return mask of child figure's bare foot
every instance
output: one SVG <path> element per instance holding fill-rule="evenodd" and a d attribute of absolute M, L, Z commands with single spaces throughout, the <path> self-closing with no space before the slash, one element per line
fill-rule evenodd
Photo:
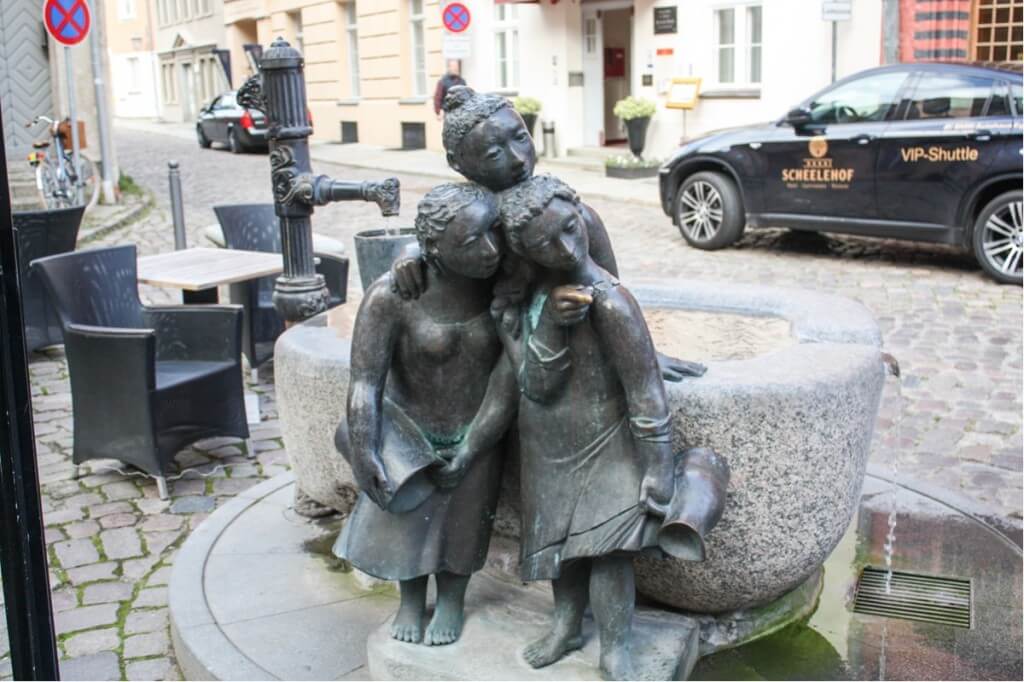
<path fill-rule="evenodd" d="M 464 599 L 470 576 L 462 576 L 450 573 L 440 573 L 435 577 L 438 593 L 438 598 L 433 617 L 427 628 L 424 639 L 425 644 L 434 646 L 451 644 L 457 640 L 461 634 L 464 620 Z"/>
<path fill-rule="evenodd" d="M 532 668 L 541 668 L 556 662 L 568 653 L 582 647 L 583 643 L 581 634 L 577 632 L 568 634 L 561 634 L 553 630 L 544 636 L 525 647 L 523 651 L 523 657 Z"/>
<path fill-rule="evenodd" d="M 424 617 L 427 577 L 404 581 L 400 581 L 400 589 L 401 601 L 399 610 L 394 619 L 391 628 L 391 636 L 398 641 L 413 643 L 420 643 L 423 638 L 422 618 Z"/>
<path fill-rule="evenodd" d="M 635 680 L 635 675 L 628 643 L 624 643 L 617 646 L 605 647 L 603 644 L 600 659 L 600 668 L 603 680 Z"/>

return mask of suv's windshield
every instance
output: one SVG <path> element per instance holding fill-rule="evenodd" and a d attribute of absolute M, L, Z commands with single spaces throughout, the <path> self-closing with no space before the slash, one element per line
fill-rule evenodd
<path fill-rule="evenodd" d="M 867 121 L 883 121 L 897 103 L 896 96 L 908 73 L 900 71 L 876 74 L 844 83 L 822 94 L 810 104 L 811 120 L 815 123 L 853 123 Z"/>

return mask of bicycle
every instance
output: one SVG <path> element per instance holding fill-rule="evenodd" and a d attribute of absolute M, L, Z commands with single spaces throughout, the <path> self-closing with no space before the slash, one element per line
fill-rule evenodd
<path fill-rule="evenodd" d="M 36 185 L 43 204 L 48 210 L 84 205 L 87 211 L 97 204 L 99 196 L 100 182 L 95 162 L 79 153 L 79 168 L 75 170 L 71 145 L 71 127 L 70 120 L 57 121 L 41 114 L 25 126 L 30 127 L 44 121 L 48 127 L 49 140 L 39 140 L 33 143 L 34 151 L 28 155 L 29 164 L 35 169 Z"/>

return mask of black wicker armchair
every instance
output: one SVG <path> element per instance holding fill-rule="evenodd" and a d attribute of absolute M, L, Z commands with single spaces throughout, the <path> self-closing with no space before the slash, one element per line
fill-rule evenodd
<path fill-rule="evenodd" d="M 231 302 L 243 305 L 246 312 L 243 336 L 243 351 L 253 371 L 272 356 L 274 343 L 285 328 L 283 320 L 277 313 L 272 304 L 275 276 L 230 285 Z M 223 233 L 226 246 L 233 249 L 277 253 L 282 249 L 278 218 L 275 214 L 273 204 L 215 205 L 214 210 Z M 318 253 L 316 271 L 325 277 L 329 295 L 329 308 L 346 302 L 349 259 L 334 254 Z"/>
<path fill-rule="evenodd" d="M 74 207 L 64 209 L 17 212 L 13 214 L 13 221 L 22 289 L 22 300 L 26 345 L 26 350 L 30 352 L 49 346 L 63 343 L 63 336 L 59 319 L 51 303 L 45 286 L 37 273 L 30 268 L 30 264 L 34 259 L 74 251 L 85 207 Z"/>
<path fill-rule="evenodd" d="M 197 440 L 220 435 L 249 439 L 244 401 L 241 362 L 242 309 L 237 306 L 203 306 L 143 307 L 138 295 L 135 246 L 130 245 L 80 251 L 36 260 L 33 265 L 47 285 L 62 325 L 71 384 L 74 422 L 73 461 L 76 466 L 90 459 L 113 458 L 133 465 L 156 478 L 161 499 L 167 497 L 166 475 L 171 471 L 176 453 Z"/>

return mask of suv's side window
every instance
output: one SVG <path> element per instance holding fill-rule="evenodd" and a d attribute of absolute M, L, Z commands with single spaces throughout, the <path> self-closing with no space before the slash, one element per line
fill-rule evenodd
<path fill-rule="evenodd" d="M 897 95 L 908 74 L 902 71 L 896 71 L 873 75 L 842 84 L 818 96 L 810 105 L 812 122 L 821 124 L 872 122 L 884 121 L 897 104 Z"/>
<path fill-rule="evenodd" d="M 996 106 L 991 114 L 987 113 L 990 97 L 993 93 L 994 80 L 986 78 L 954 74 L 923 72 L 910 95 L 905 118 L 911 120 L 938 118 L 963 118 L 980 117 L 988 115 L 1004 115 L 993 113 L 1001 107 Z M 1003 108 L 1005 112 L 1005 98 Z"/>

